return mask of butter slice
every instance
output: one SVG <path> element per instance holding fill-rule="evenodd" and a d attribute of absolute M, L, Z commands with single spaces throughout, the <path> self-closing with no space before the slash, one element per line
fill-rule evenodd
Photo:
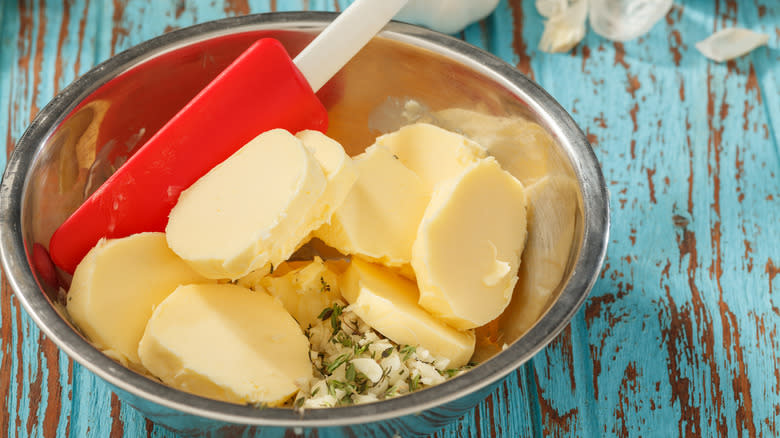
<path fill-rule="evenodd" d="M 315 237 L 344 254 L 357 254 L 389 266 L 401 266 L 411 261 L 411 248 L 414 241 L 418 226 L 430 197 L 430 193 L 423 182 L 414 172 L 407 168 L 385 147 L 374 144 L 363 153 L 353 158 L 358 171 L 358 178 L 346 198 L 331 218 L 330 224 L 325 224 L 314 233 Z"/>
<path fill-rule="evenodd" d="M 576 181 L 567 177 L 554 176 L 543 178 L 526 188 L 528 207 L 528 238 L 523 254 L 516 287 L 511 302 L 499 319 L 499 326 L 502 330 L 506 342 L 512 342 L 521 336 L 534 325 L 552 301 L 564 277 L 574 242 L 576 219 L 579 206 L 579 190 Z"/>
<path fill-rule="evenodd" d="M 269 263 L 275 266 L 288 258 L 317 225 L 318 203 L 326 188 L 327 180 L 319 164 L 302 142 L 287 131 L 276 129 L 259 135 L 184 191 L 171 212 L 166 230 L 169 246 L 199 272 L 206 277 L 236 279 Z"/>
<path fill-rule="evenodd" d="M 448 183 L 440 185 L 434 193 L 419 228 L 417 239 L 414 244 L 412 262 L 420 291 L 419 305 L 457 329 L 469 329 L 485 324 L 499 316 L 509 303 L 517 278 L 517 273 L 526 236 L 526 198 L 522 183 L 501 168 L 496 160 L 490 157 L 473 164 Z"/>
<path fill-rule="evenodd" d="M 495 157 L 503 169 L 510 173 L 524 184 L 528 185 L 544 176 L 566 174 L 570 173 L 567 166 L 556 153 L 556 146 L 553 139 L 541 126 L 518 117 L 508 117 L 494 116 L 463 109 L 453 108 L 437 112 L 433 115 L 440 126 L 462 133 L 487 149 L 489 155 Z"/>
<path fill-rule="evenodd" d="M 469 165 L 481 158 L 486 157 L 486 149 L 471 140 L 461 135 L 427 123 L 418 123 L 401 128 L 397 131 L 376 138 L 376 144 L 384 146 L 394 153 L 405 166 L 417 174 L 432 192 L 435 185 L 460 173 Z"/>
<path fill-rule="evenodd" d="M 434 356 L 450 359 L 449 367 L 456 368 L 466 364 L 474 353 L 475 341 L 473 331 L 458 331 L 435 318 L 417 304 L 418 292 L 415 284 L 383 267 L 354 258 L 351 264 L 343 276 L 341 283 L 343 296 L 351 305 L 353 311 L 369 325 L 383 335 L 396 343 L 423 347 L 431 352 Z"/>
<path fill-rule="evenodd" d="M 343 202 L 356 180 L 358 175 L 355 165 L 339 143 L 318 131 L 306 130 L 297 133 L 296 138 L 300 139 L 304 145 L 320 164 L 327 180 L 327 186 L 317 206 L 312 229 L 316 229 L 324 223 L 328 222 L 333 213 Z"/>
<path fill-rule="evenodd" d="M 257 283 L 271 295 L 277 298 L 288 312 L 296 319 L 302 328 L 306 328 L 315 323 L 318 316 L 325 307 L 330 307 L 333 303 L 341 298 L 337 273 L 332 270 L 327 262 L 323 262 L 318 256 L 315 259 L 302 267 L 293 270 L 281 276 L 266 276 Z"/>
<path fill-rule="evenodd" d="M 120 362 L 139 371 L 143 370 L 137 351 L 139 342 L 154 308 L 180 285 L 208 281 L 177 256 L 168 247 L 163 233 L 139 233 L 122 239 L 101 240 L 84 258 L 76 268 L 68 295 L 66 308 L 73 322 L 93 343 L 96 347 Z"/>
<path fill-rule="evenodd" d="M 197 395 L 235 403 L 262 403 L 270 405 L 280 405 L 297 392 L 296 382 L 303 382 L 312 377 L 308 340 L 294 320 L 279 302 L 263 291 L 255 291 L 229 284 L 180 286 L 156 308 L 148 324 L 138 349 L 143 365 L 152 373 L 168 385 Z"/>

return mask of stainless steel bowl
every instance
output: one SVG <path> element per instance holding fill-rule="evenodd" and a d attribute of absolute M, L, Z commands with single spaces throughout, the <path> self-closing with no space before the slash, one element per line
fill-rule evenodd
<path fill-rule="evenodd" d="M 258 409 L 207 399 L 179 391 L 126 369 L 98 351 L 69 324 L 58 304 L 58 286 L 68 282 L 60 272 L 53 272 L 43 251 L 54 229 L 67 217 L 93 188 L 138 145 L 144 141 L 250 43 L 262 35 L 278 38 L 293 55 L 333 18 L 333 14 L 308 12 L 260 14 L 206 23 L 166 34 L 127 50 L 98 65 L 61 92 L 37 116 L 18 143 L 5 171 L 0 194 L 0 223 L 2 263 L 18 299 L 39 327 L 69 356 L 108 382 L 122 399 L 156 422 L 184 432 L 206 431 L 228 435 L 243 431 L 277 435 L 280 428 L 320 428 L 319 435 L 372 432 L 380 436 L 431 433 L 476 405 L 505 377 L 550 342 L 568 323 L 584 301 L 599 272 L 606 249 L 609 217 L 606 187 L 597 162 L 584 135 L 571 118 L 544 90 L 497 57 L 456 39 L 414 26 L 392 23 L 318 94 L 330 111 L 330 135 L 342 142 L 348 151 L 355 154 L 371 143 L 377 133 L 368 128 L 370 114 L 389 98 L 412 98 L 432 108 L 462 107 L 498 115 L 522 116 L 543 126 L 557 142 L 556 152 L 579 183 L 581 198 L 577 231 L 566 278 L 545 314 L 532 329 L 505 349 L 469 372 L 429 389 L 373 404 L 308 411 L 302 414 L 283 408 Z"/>

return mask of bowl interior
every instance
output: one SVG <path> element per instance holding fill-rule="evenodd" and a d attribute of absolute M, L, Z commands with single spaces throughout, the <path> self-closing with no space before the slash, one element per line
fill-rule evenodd
<path fill-rule="evenodd" d="M 50 127 L 39 136 L 22 141 L 35 142 L 21 196 L 21 232 L 30 265 L 39 289 L 17 291 L 24 295 L 45 295 L 54 310 L 67 320 L 60 304 L 70 278 L 52 266 L 45 251 L 52 233 L 82 201 L 178 110 L 258 37 L 276 37 L 293 56 L 303 48 L 324 22 L 259 22 L 241 26 L 170 34 L 122 54 L 103 70 L 92 71 L 66 91 L 67 102 L 54 102 L 57 113 L 46 113 Z M 575 285 L 569 280 L 580 259 L 588 229 L 589 185 L 602 184 L 592 173 L 595 161 L 584 137 L 565 112 L 535 85 L 492 56 L 450 38 L 395 23 L 361 51 L 347 66 L 317 94 L 329 112 L 330 124 L 328 135 L 339 141 L 352 156 L 371 145 L 376 136 L 403 123 L 404 104 L 410 101 L 418 102 L 426 115 L 454 107 L 489 115 L 523 119 L 537 123 L 552 137 L 554 145 L 549 152 L 557 174 L 568 176 L 579 182 L 574 235 L 566 258 L 564 275 L 546 309 L 553 307 L 561 294 L 569 294 L 559 311 L 532 336 L 497 356 L 504 357 L 499 374 L 523 362 L 547 343 L 563 327 L 585 297 L 597 272 L 588 272 Z M 501 351 L 494 343 L 481 343 L 477 355 L 486 359 Z M 598 241 L 606 240 L 606 219 L 595 225 L 602 231 Z M 500 338 L 500 343 L 513 344 L 515 338 Z M 597 271 L 601 257 L 588 269 Z M 597 187 L 593 193 L 602 194 L 603 187 Z"/>

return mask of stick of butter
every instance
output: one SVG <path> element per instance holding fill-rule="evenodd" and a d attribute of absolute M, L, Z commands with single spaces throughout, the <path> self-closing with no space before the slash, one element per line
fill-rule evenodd
<path fill-rule="evenodd" d="M 100 350 L 131 368 L 144 371 L 137 352 L 139 342 L 154 308 L 180 285 L 208 281 L 177 256 L 168 247 L 163 233 L 141 233 L 119 239 L 101 240 L 84 258 L 76 268 L 67 298 L 66 308 L 73 322 Z"/>
<path fill-rule="evenodd" d="M 475 341 L 473 331 L 458 331 L 436 319 L 417 304 L 419 293 L 414 283 L 378 265 L 353 258 L 350 266 L 342 277 L 341 282 L 342 295 L 352 306 L 354 312 L 370 326 L 391 340 L 397 343 L 423 347 L 437 357 L 443 357 L 450 360 L 449 367 L 456 368 L 466 364 L 474 353 Z"/>
<path fill-rule="evenodd" d="M 255 291 L 229 284 L 200 284 L 180 286 L 155 309 L 138 347 L 138 352 L 144 366 L 152 373 L 170 386 L 202 396 L 237 403 L 262 403 L 273 406 L 281 404 L 298 391 L 297 383 L 302 383 L 312 377 L 308 340 L 297 323 L 278 301 L 263 291 Z"/>
<path fill-rule="evenodd" d="M 358 170 L 358 178 L 344 201 L 334 213 L 329 224 L 322 225 L 313 235 L 344 254 L 357 254 L 390 266 L 401 266 L 411 261 L 411 250 L 421 218 L 430 198 L 430 192 L 418 176 L 402 164 L 387 148 L 374 144 L 363 153 L 352 159 Z"/>
<path fill-rule="evenodd" d="M 261 134 L 206 174 L 181 194 L 170 214 L 166 231 L 169 247 L 206 277 L 236 279 L 269 263 L 275 266 L 288 258 L 315 227 L 318 221 L 318 204 L 326 188 L 327 180 L 319 164 L 301 141 L 285 130 L 276 129 Z"/>
<path fill-rule="evenodd" d="M 510 301 L 526 236 L 526 198 L 522 183 L 501 168 L 496 160 L 491 157 L 472 164 L 459 175 L 436 189 L 426 210 L 413 246 L 412 263 L 420 291 L 419 305 L 456 328 L 467 329 L 483 325 L 500 315 Z"/>
<path fill-rule="evenodd" d="M 403 127 L 397 131 L 378 137 L 375 143 L 387 147 L 408 168 L 417 174 L 431 192 L 439 182 L 452 178 L 461 172 L 469 165 L 481 158 L 487 156 L 485 148 L 461 135 L 427 123 L 417 123 Z"/>

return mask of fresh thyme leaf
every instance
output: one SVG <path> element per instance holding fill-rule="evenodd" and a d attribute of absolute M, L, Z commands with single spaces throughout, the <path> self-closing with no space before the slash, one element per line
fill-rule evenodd
<path fill-rule="evenodd" d="M 305 401 L 305 398 L 301 397 L 297 399 L 296 398 L 294 405 L 297 409 L 298 408 L 302 407 Z"/>
<path fill-rule="evenodd" d="M 357 342 L 354 345 L 354 356 L 356 357 L 362 354 L 367 350 L 370 343 L 362 346 L 358 346 Z"/>
<path fill-rule="evenodd" d="M 337 396 L 336 395 L 336 391 L 335 393 L 337 382 L 339 381 L 333 380 L 328 380 L 326 383 L 329 395 L 333 397 Z"/>
<path fill-rule="evenodd" d="M 384 358 L 388 357 L 392 352 L 393 351 L 393 347 L 389 347 L 383 351 L 382 352 L 381 356 Z"/>
<path fill-rule="evenodd" d="M 315 395 L 319 392 L 320 388 L 319 386 L 315 388 L 314 389 L 311 393 L 311 397 L 317 396 Z"/>
<path fill-rule="evenodd" d="M 351 362 L 347 364 L 345 372 L 345 377 L 348 382 L 354 382 L 356 378 L 357 374 L 356 370 L 352 362 Z"/>
<path fill-rule="evenodd" d="M 336 336 L 336 341 L 345 347 L 350 348 L 352 348 L 354 343 L 352 339 L 349 335 L 344 332 L 339 332 L 337 338 Z"/>
<path fill-rule="evenodd" d="M 415 374 L 417 375 L 412 376 L 408 379 L 408 383 L 410 392 L 414 391 L 418 388 L 421 376 L 419 374 Z"/>
<path fill-rule="evenodd" d="M 404 361 L 404 362 L 410 358 L 412 354 L 416 351 L 416 347 L 411 345 L 405 345 L 400 348 L 399 352 L 403 355 L 402 361 Z"/>
<path fill-rule="evenodd" d="M 330 292 L 331 290 L 331 286 L 327 283 L 325 281 L 323 277 L 321 275 L 320 280 L 321 286 L 320 291 L 321 293 Z"/>
<path fill-rule="evenodd" d="M 323 321 L 327 320 L 331 315 L 333 313 L 333 309 L 330 307 L 326 307 L 328 308 L 323 309 L 321 313 L 318 316 L 319 319 Z"/>
<path fill-rule="evenodd" d="M 340 330 L 341 326 L 341 321 L 339 318 L 342 312 L 342 308 L 338 303 L 334 303 L 332 312 L 330 315 L 330 321 L 334 336 Z"/>
<path fill-rule="evenodd" d="M 459 369 L 452 368 L 444 371 L 444 372 L 447 376 L 448 377 L 452 377 L 457 374 L 462 370 Z"/>
<path fill-rule="evenodd" d="M 348 353 L 344 353 L 336 358 L 334 362 L 330 364 L 327 368 L 327 371 L 329 374 L 336 370 L 339 366 L 343 364 L 350 358 L 350 354 Z"/>
<path fill-rule="evenodd" d="M 386 390 L 385 395 L 386 398 L 395 396 L 398 390 L 398 385 L 396 382 L 396 384 L 390 387 Z"/>

